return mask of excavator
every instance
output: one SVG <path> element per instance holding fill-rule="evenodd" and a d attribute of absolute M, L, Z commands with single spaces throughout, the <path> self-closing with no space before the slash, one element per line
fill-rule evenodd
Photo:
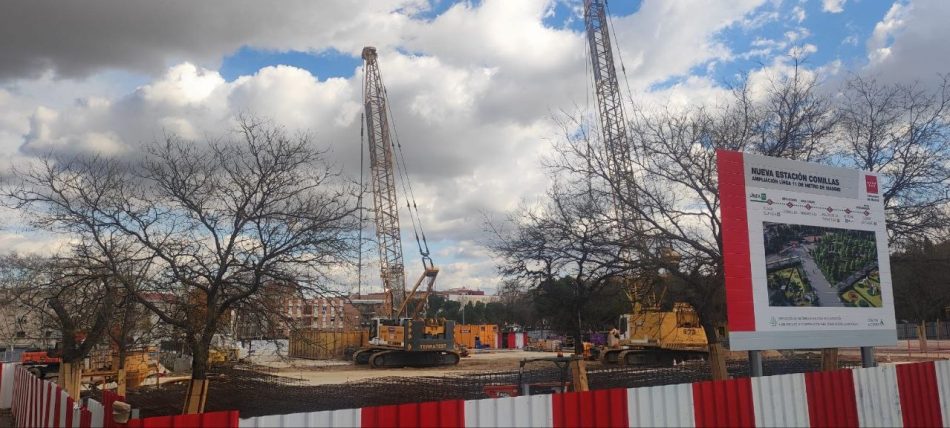
<path fill-rule="evenodd" d="M 620 316 L 618 332 L 613 345 L 600 350 L 600 358 L 604 363 L 638 364 L 700 358 L 707 353 L 707 338 L 695 308 L 684 302 L 673 302 L 672 310 L 664 311 L 661 307 L 662 297 L 658 299 L 654 290 L 663 287 L 669 271 L 661 266 L 671 267 L 679 263 L 680 254 L 658 239 L 648 259 L 660 259 L 657 269 L 644 269 L 637 277 L 623 278 L 626 293 L 634 308 L 632 313 Z M 647 236 L 641 225 L 642 220 L 634 210 L 618 201 L 637 195 L 631 188 L 635 172 L 632 165 L 630 144 L 620 88 L 615 67 L 605 0 L 584 0 L 584 14 L 587 42 L 592 68 L 594 90 L 597 99 L 600 123 L 609 174 L 618 185 L 614 190 L 615 209 L 621 234 L 629 234 L 628 224 L 637 232 L 637 237 Z M 623 256 L 630 258 L 638 256 L 627 250 Z M 625 241 L 632 241 L 632 236 L 623 236 Z"/>
<path fill-rule="evenodd" d="M 354 363 L 374 368 L 427 367 L 458 364 L 461 356 L 454 339 L 454 321 L 424 318 L 426 306 L 439 271 L 432 261 L 410 182 L 397 133 L 392 128 L 392 117 L 378 64 L 378 56 L 375 47 L 364 47 L 362 54 L 364 62 L 364 114 L 370 158 L 370 169 L 374 209 L 375 231 L 378 244 L 381 277 L 385 297 L 381 316 L 374 319 L 370 327 L 370 343 L 354 352 Z M 402 187 L 423 265 L 423 272 L 407 295 L 396 187 L 397 178 Z"/>

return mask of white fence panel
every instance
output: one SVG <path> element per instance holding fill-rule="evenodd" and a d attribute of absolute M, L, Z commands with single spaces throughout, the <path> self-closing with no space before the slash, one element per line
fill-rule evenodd
<path fill-rule="evenodd" d="M 942 414 L 944 426 L 950 426 L 950 360 L 942 360 L 934 362 L 936 371 L 937 382 L 939 397 L 940 407 Z"/>
<path fill-rule="evenodd" d="M 15 371 L 19 363 L 0 363 L 0 409 L 8 409 L 12 407 L 12 401 Z"/>
<path fill-rule="evenodd" d="M 104 424 L 104 406 L 96 400 L 90 398 L 86 400 L 86 406 L 87 410 L 91 413 L 91 427 L 102 427 Z"/>
<path fill-rule="evenodd" d="M 345 409 L 343 410 L 338 410 L 263 416 L 245 419 L 240 419 L 240 427 L 258 428 L 269 427 L 325 427 L 330 428 L 357 427 L 361 425 L 361 409 Z"/>
<path fill-rule="evenodd" d="M 895 367 L 891 365 L 871 368 L 854 369 L 853 373 L 855 388 L 855 394 L 860 427 L 899 427 L 903 425 L 896 371 Z"/>
<path fill-rule="evenodd" d="M 474 400 L 466 401 L 464 407 L 466 427 L 553 427 L 553 405 L 551 395 L 536 395 L 505 398 Z"/>
<path fill-rule="evenodd" d="M 757 427 L 777 427 L 788 426 L 805 427 L 810 425 L 804 375 L 800 374 L 784 375 L 759 377 L 751 379 L 755 416 L 755 423 Z"/>
<path fill-rule="evenodd" d="M 628 410 L 628 419 L 631 427 L 653 427 L 662 426 L 695 427 L 695 419 L 693 411 L 693 397 L 691 384 L 672 385 L 651 387 L 633 388 L 627 390 Z"/>

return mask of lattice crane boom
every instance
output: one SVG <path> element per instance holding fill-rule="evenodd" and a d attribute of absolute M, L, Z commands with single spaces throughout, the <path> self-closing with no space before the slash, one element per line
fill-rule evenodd
<path fill-rule="evenodd" d="M 399 316 L 395 312 L 405 302 L 406 284 L 400 229 L 393 147 L 390 137 L 386 93 L 383 86 L 377 61 L 376 49 L 372 47 L 365 47 L 362 52 L 362 57 L 365 62 L 364 73 L 364 104 L 370 159 L 376 235 L 378 246 L 381 278 L 386 296 L 386 310 L 392 313 L 393 318 Z"/>
<path fill-rule="evenodd" d="M 640 218 L 630 206 L 637 204 L 634 179 L 634 172 L 631 156 L 631 146 L 627 130 L 627 123 L 611 45 L 605 0 L 584 0 L 584 14 L 587 40 L 592 68 L 594 91 L 596 96 L 603 141 L 603 146 L 618 224 L 620 239 L 627 245 L 634 239 L 640 239 L 643 230 Z M 641 278 L 628 281 L 627 294 L 636 303 L 656 304 L 647 282 Z M 628 246 L 621 255 L 629 261 L 638 256 Z"/>

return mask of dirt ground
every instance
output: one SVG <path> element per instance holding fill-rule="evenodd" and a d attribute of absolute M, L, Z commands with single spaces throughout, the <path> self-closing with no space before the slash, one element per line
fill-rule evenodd
<path fill-rule="evenodd" d="M 320 362 L 298 359 L 281 362 L 264 364 L 268 369 L 266 373 L 287 378 L 309 385 L 321 385 L 336 384 L 388 377 L 408 377 L 458 375 L 491 371 L 512 370 L 518 369 L 519 363 L 522 359 L 553 357 L 558 355 L 552 352 L 506 351 L 497 351 L 476 353 L 462 359 L 457 366 L 425 368 L 375 369 L 346 362 Z"/>

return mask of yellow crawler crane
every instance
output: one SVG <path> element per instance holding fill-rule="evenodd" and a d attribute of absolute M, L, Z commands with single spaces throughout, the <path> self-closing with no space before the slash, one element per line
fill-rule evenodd
<path fill-rule="evenodd" d="M 394 141 L 390 134 L 392 123 L 386 95 L 377 60 L 377 50 L 373 47 L 365 47 L 362 52 L 364 63 L 364 110 L 369 147 L 376 232 L 379 255 L 381 279 L 385 295 L 383 313 L 371 324 L 369 344 L 356 352 L 353 357 L 356 364 L 367 364 L 374 368 L 423 367 L 458 364 L 460 357 L 454 339 L 454 322 L 441 319 L 424 319 L 425 308 L 439 271 L 433 264 L 415 201 L 398 138 Z M 425 271 L 407 294 L 396 187 L 397 179 L 401 185 Z"/>
<path fill-rule="evenodd" d="M 598 103 L 600 125 L 610 178 L 619 185 L 613 190 L 619 230 L 625 242 L 647 236 L 642 227 L 642 214 L 623 201 L 632 199 L 632 205 L 637 206 L 635 187 L 635 169 L 632 163 L 630 141 L 627 134 L 627 122 L 615 66 L 606 11 L 605 0 L 584 0 L 584 10 L 587 44 L 591 61 L 594 89 Z M 668 361 L 700 357 L 706 354 L 707 339 L 695 309 L 687 303 L 675 302 L 671 311 L 662 311 L 654 294 L 653 277 L 658 274 L 662 278 L 664 272 L 658 267 L 657 272 L 643 271 L 640 278 L 627 278 L 624 284 L 635 311 L 620 318 L 618 337 L 608 341 L 609 345 L 601 354 L 602 361 L 609 363 L 634 364 Z M 666 264 L 678 263 L 679 255 L 658 240 L 656 244 Z M 643 258 L 647 255 L 628 249 L 622 256 L 630 258 Z M 637 234 L 630 237 L 629 225 Z"/>

